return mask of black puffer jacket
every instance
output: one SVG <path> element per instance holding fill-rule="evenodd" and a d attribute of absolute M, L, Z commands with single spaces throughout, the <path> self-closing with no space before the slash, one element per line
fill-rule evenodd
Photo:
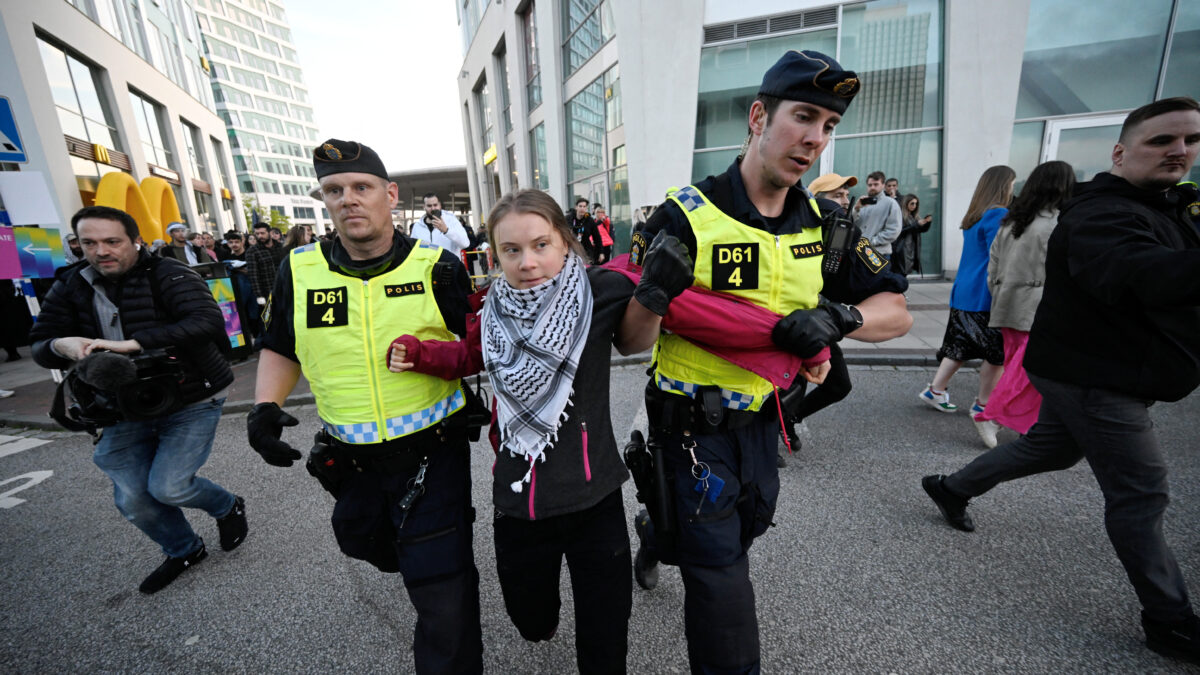
<path fill-rule="evenodd" d="M 1183 214 L 1186 203 L 1174 189 L 1157 193 L 1140 189 L 1117 176 L 1103 172 L 1077 189 L 1076 196 L 1063 207 L 1048 246 L 1044 292 L 1032 326 L 1024 363 L 1030 373 L 1067 383 L 1112 390 L 1143 399 L 1173 401 L 1186 397 L 1200 382 L 1200 236 Z"/>
<path fill-rule="evenodd" d="M 174 259 L 153 257 L 143 250 L 135 264 L 117 284 L 114 296 L 125 338 L 137 340 L 144 350 L 172 347 L 184 365 L 185 375 L 181 388 L 185 403 L 199 401 L 227 387 L 234 380 L 232 370 L 217 345 L 226 339 L 223 316 L 206 283 L 198 274 Z M 47 295 L 36 323 L 30 333 L 35 361 L 44 367 L 66 369 L 73 363 L 57 355 L 49 347 L 53 339 L 67 337 L 101 338 L 103 334 L 98 325 L 93 306 L 94 287 L 80 274 L 89 263 L 80 262 L 59 271 L 57 280 Z M 152 292 L 156 284 L 161 295 L 156 302 Z M 158 283 L 152 284 L 150 274 L 156 275 Z"/>

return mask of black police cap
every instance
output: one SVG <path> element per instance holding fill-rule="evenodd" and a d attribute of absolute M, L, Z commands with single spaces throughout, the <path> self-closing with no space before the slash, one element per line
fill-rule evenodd
<path fill-rule="evenodd" d="M 389 180 L 385 167 L 377 153 L 370 148 L 357 142 L 330 138 L 313 150 L 313 160 L 315 171 L 318 178 L 337 173 L 365 173 Z"/>
<path fill-rule="evenodd" d="M 788 100 L 807 102 L 827 108 L 839 114 L 844 113 L 853 97 L 860 91 L 861 84 L 855 72 L 843 69 L 836 60 L 822 53 L 810 50 L 789 50 L 765 74 L 758 93 Z"/>

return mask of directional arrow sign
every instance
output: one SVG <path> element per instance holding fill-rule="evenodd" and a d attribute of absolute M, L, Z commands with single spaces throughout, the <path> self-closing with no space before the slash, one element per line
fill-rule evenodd
<path fill-rule="evenodd" d="M 11 227 L 13 242 L 9 242 L 6 237 L 0 237 L 0 264 L 0 274 L 0 278 L 52 278 L 56 269 L 66 264 L 66 260 L 59 229 L 55 228 Z M 19 260 L 19 273 L 11 263 L 13 257 Z"/>

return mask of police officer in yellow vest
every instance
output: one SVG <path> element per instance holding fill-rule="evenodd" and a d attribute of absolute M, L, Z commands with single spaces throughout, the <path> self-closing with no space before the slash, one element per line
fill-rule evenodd
<path fill-rule="evenodd" d="M 391 373 L 386 366 L 387 349 L 395 335 L 409 333 L 424 339 L 452 340 L 465 334 L 468 280 L 465 269 L 452 254 L 395 232 L 390 215 L 398 194 L 376 152 L 360 143 L 330 139 L 315 149 L 313 159 L 323 199 L 339 235 L 330 243 L 316 243 L 293 250 L 281 265 L 269 307 L 258 369 L 254 408 L 247 420 L 250 443 L 271 465 L 290 466 L 302 454 L 280 439 L 282 428 L 298 422 L 279 408 L 303 372 L 314 394 L 321 425 L 309 468 L 338 499 L 331 519 L 340 548 L 346 555 L 367 561 L 386 572 L 400 572 L 418 616 L 413 645 L 416 673 L 474 673 L 483 670 L 477 574 L 473 559 L 469 463 L 464 394 L 458 382 L 412 372 Z"/>
<path fill-rule="evenodd" d="M 676 238 L 693 254 L 695 285 L 736 296 L 783 315 L 771 336 L 778 346 L 807 358 L 847 334 L 865 341 L 881 341 L 904 334 L 912 323 L 903 297 L 907 282 L 887 269 L 889 263 L 861 239 L 847 238 L 837 270 L 824 268 L 827 248 L 815 202 L 799 184 L 803 174 L 816 164 L 834 128 L 860 86 L 857 77 L 828 56 L 812 51 L 789 51 L 767 72 L 749 114 L 749 137 L 742 156 L 724 174 L 672 192 L 633 241 L 634 262 L 666 236 Z M 642 544 L 635 558 L 635 578 L 644 589 L 657 584 L 659 560 L 679 566 L 685 589 L 684 609 L 689 661 L 693 673 L 750 673 L 759 671 L 759 641 L 753 589 L 746 554 L 751 542 L 771 525 L 779 490 L 775 451 L 779 426 L 776 394 L 768 381 L 658 329 L 666 307 L 636 293 L 629 310 L 641 309 L 642 325 L 655 345 L 655 368 L 646 392 L 652 443 L 662 443 L 667 485 L 672 483 L 673 522 L 652 524 L 644 510 L 634 522 Z M 809 380 L 819 383 L 828 367 L 808 372 Z"/>

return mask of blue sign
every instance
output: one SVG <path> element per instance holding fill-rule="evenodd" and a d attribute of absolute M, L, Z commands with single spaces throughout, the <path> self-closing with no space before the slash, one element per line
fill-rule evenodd
<path fill-rule="evenodd" d="M 7 97 L 0 97 L 0 162 L 23 163 L 28 162 L 28 157 L 19 134 L 11 104 Z"/>

